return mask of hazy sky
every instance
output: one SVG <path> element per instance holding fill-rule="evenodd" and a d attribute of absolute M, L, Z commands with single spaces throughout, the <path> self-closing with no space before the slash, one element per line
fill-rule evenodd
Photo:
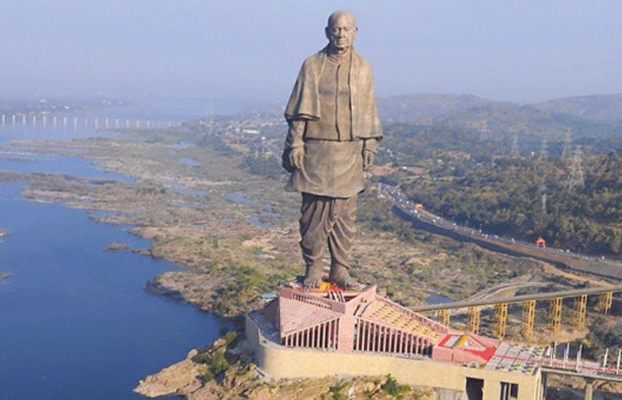
<path fill-rule="evenodd" d="M 380 96 L 415 93 L 469 93 L 492 99 L 531 102 L 564 96 L 622 92 L 622 0 L 411 0 L 405 1 L 241 0 L 4 0 L 0 6 L 0 96 L 59 96 L 67 94 L 89 95 L 95 93 L 122 95 L 140 92 L 186 97 L 236 98 L 285 103 L 303 58 L 325 46 L 324 28 L 328 14 L 337 9 L 351 10 L 358 17 L 359 35 L 355 43 L 358 50 L 372 62 Z"/>

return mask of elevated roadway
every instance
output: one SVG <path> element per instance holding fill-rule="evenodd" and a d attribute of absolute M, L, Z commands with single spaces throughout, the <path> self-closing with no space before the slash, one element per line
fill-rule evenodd
<path fill-rule="evenodd" d="M 455 309 L 503 304 L 521 303 L 529 301 L 551 300 L 559 298 L 574 298 L 583 295 L 594 295 L 610 293 L 618 293 L 622 292 L 622 285 L 611 286 L 590 288 L 534 294 L 500 298 L 474 300 L 472 301 L 464 301 L 436 304 L 430 304 L 412 307 L 409 308 L 416 312 L 422 312 L 442 310 Z"/>

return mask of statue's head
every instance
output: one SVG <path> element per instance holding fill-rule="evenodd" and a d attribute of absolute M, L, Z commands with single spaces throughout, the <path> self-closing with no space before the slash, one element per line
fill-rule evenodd
<path fill-rule="evenodd" d="M 330 15 L 327 26 L 324 30 L 329 41 L 329 45 L 333 48 L 339 50 L 344 50 L 351 47 L 358 31 L 356 24 L 356 19 L 352 13 L 345 11 L 336 11 Z"/>

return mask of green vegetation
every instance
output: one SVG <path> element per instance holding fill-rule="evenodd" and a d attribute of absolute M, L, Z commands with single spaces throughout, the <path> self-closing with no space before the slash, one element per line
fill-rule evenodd
<path fill-rule="evenodd" d="M 258 297 L 262 292 L 275 290 L 277 288 L 287 280 L 288 276 L 281 271 L 270 273 L 264 273 L 259 268 L 247 265 L 230 265 L 227 269 L 227 273 L 230 274 L 228 281 L 216 288 L 213 305 L 213 310 L 217 313 L 224 315 L 230 315 L 235 311 L 248 308 L 249 303 L 253 303 L 259 308 Z"/>
<path fill-rule="evenodd" d="M 616 349 L 615 354 L 622 346 L 622 321 L 616 320 L 612 318 L 608 318 L 603 316 L 597 316 L 590 325 L 587 337 L 583 340 L 585 357 L 593 359 L 597 359 L 602 357 L 607 347 L 611 350 Z"/>
<path fill-rule="evenodd" d="M 533 156 L 510 158 L 507 138 L 482 141 L 476 133 L 456 128 L 410 127 L 406 125 L 395 125 L 388 128 L 386 148 L 393 152 L 392 165 L 398 168 L 393 175 L 382 177 L 385 182 L 398 184 L 409 197 L 424 204 L 428 209 L 456 222 L 489 233 L 531 241 L 542 235 L 551 245 L 586 253 L 620 255 L 622 244 L 622 178 L 619 172 L 622 168 L 622 150 L 598 153 L 599 140 L 585 147 L 581 167 L 584 172 L 584 186 L 569 187 L 573 170 L 571 158 Z M 560 154 L 562 143 L 552 143 L 549 154 Z"/>
<path fill-rule="evenodd" d="M 273 154 L 258 150 L 259 151 L 252 152 L 243 159 L 242 167 L 246 168 L 252 174 L 274 179 L 282 177 L 285 173 L 284 169 L 280 166 L 279 161 Z"/>
<path fill-rule="evenodd" d="M 387 377 L 386 381 L 382 384 L 381 389 L 386 393 L 390 395 L 394 398 L 399 400 L 404 398 L 404 394 L 411 391 L 410 386 L 406 385 L 401 385 L 389 374 Z"/>
<path fill-rule="evenodd" d="M 200 378 L 204 383 L 212 380 L 218 377 L 230 369 L 232 365 L 240 362 L 239 357 L 232 354 L 231 350 L 237 345 L 239 337 L 238 333 L 230 330 L 223 338 L 218 340 L 206 349 L 202 349 L 198 354 L 192 357 L 192 361 L 199 364 L 206 364 L 207 370 Z"/>
<path fill-rule="evenodd" d="M 331 386 L 330 386 L 328 391 L 330 394 L 332 399 L 335 400 L 343 400 L 347 399 L 347 395 L 344 393 L 345 389 L 349 386 L 348 382 L 344 380 L 338 380 L 336 383 Z"/>

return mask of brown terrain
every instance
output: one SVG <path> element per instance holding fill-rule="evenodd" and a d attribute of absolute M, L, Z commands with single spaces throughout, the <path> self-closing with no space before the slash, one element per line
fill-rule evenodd
<path fill-rule="evenodd" d="M 24 198 L 32 201 L 59 202 L 69 207 L 87 210 L 93 219 L 103 222 L 129 225 L 132 233 L 153 240 L 149 249 L 133 249 L 122 243 L 109 243 L 108 250 L 134 251 L 174 262 L 183 268 L 159 275 L 145 285 L 148 290 L 184 301 L 221 315 L 233 316 L 263 306 L 260 295 L 294 279 L 303 269 L 298 243 L 298 217 L 299 195 L 283 191 L 284 181 L 251 174 L 240 165 L 247 149 L 237 145 L 237 152 L 225 155 L 214 148 L 180 144 L 176 141 L 144 141 L 131 136 L 123 139 L 96 139 L 65 142 L 31 142 L 13 143 L 35 153 L 51 153 L 84 157 L 92 160 L 104 170 L 118 172 L 135 179 L 130 183 L 82 178 L 64 175 L 0 173 L 0 181 L 25 181 L 30 184 L 22 190 Z M 467 244 L 413 230 L 409 224 L 398 219 L 390 210 L 390 204 L 368 191 L 360 197 L 358 238 L 354 252 L 355 266 L 353 274 L 361 283 L 378 285 L 381 293 L 406 306 L 421 304 L 433 293 L 456 299 L 462 299 L 510 282 L 524 289 L 526 283 L 557 289 L 572 287 L 585 282 L 586 278 L 557 270 L 540 262 L 501 255 Z M 205 359 L 195 362 L 197 355 L 211 352 L 223 344 L 216 343 L 214 348 L 189 354 L 187 359 L 140 382 L 145 395 L 178 395 L 193 399 L 275 398 L 277 394 L 282 398 L 338 398 L 334 392 L 352 393 L 355 398 L 390 398 L 382 386 L 389 378 L 343 381 L 335 379 L 277 382 L 265 378 L 239 355 L 240 365 L 233 363 L 213 377 L 207 374 Z M 410 389 L 409 398 L 427 398 L 428 392 Z M 540 338 L 547 341 L 548 331 L 543 327 Z M 244 346 L 242 341 L 236 348 L 242 355 Z M 509 329 L 519 339 L 521 331 Z M 183 135 L 173 130 L 170 135 Z"/>
<path fill-rule="evenodd" d="M 224 156 L 210 148 L 130 140 L 83 140 L 68 142 L 32 142 L 15 144 L 29 146 L 30 151 L 45 153 L 50 151 L 89 158 L 105 170 L 119 172 L 135 179 L 132 183 L 82 178 L 64 175 L 1 173 L 2 181 L 27 181 L 31 184 L 22 190 L 24 197 L 32 201 L 59 202 L 70 207 L 94 211 L 92 218 L 102 222 L 130 225 L 133 233 L 153 240 L 149 249 L 129 249 L 124 244 L 110 243 L 109 250 L 126 249 L 169 260 L 185 268 L 157 276 L 148 285 L 148 289 L 178 298 L 222 315 L 234 315 L 261 306 L 259 295 L 295 278 L 303 269 L 298 243 L 298 195 L 283 191 L 284 182 L 251 174 L 240 166 L 242 155 Z M 438 293 L 460 300 L 493 285 L 512 279 L 543 280 L 541 264 L 530 261 L 517 263 L 514 259 L 444 238 L 414 231 L 391 213 L 389 204 L 369 193 L 361 196 L 359 234 L 354 254 L 355 266 L 353 273 L 362 283 L 376 284 L 390 297 L 406 305 L 420 304 L 432 293 Z M 198 165 L 188 166 L 184 159 L 193 159 Z"/>

